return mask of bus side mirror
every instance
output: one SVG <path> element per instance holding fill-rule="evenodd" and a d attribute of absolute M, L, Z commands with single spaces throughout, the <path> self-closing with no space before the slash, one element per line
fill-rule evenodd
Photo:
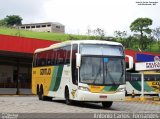
<path fill-rule="evenodd" d="M 76 66 L 78 69 L 81 65 L 81 54 L 77 53 L 76 54 Z"/>
<path fill-rule="evenodd" d="M 131 70 L 133 67 L 133 57 L 129 56 L 130 55 L 125 55 L 126 58 L 127 56 L 129 64 L 129 68 L 126 68 L 126 70 Z"/>

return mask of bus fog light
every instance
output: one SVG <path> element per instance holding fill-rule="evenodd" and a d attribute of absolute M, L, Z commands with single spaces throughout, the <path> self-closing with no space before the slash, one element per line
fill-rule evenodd
<path fill-rule="evenodd" d="M 88 87 L 79 86 L 78 89 L 81 90 L 85 91 L 89 91 Z"/>

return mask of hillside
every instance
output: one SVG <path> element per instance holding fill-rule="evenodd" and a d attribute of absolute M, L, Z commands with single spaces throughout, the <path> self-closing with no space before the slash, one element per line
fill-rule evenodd
<path fill-rule="evenodd" d="M 29 31 L 16 29 L 12 28 L 0 27 L 0 34 L 10 35 L 14 36 L 18 36 L 31 38 L 35 38 L 47 40 L 62 41 L 76 39 L 74 40 L 83 39 L 90 39 L 90 37 L 83 35 L 75 35 L 69 34 L 55 33 L 43 32 L 39 32 Z"/>

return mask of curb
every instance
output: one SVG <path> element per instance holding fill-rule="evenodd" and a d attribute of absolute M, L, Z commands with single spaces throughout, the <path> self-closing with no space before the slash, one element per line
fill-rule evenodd
<path fill-rule="evenodd" d="M 14 94 L 0 94 L 0 96 L 16 96 L 14 97 L 18 96 L 16 97 L 23 96 L 37 96 L 33 94 L 18 94 L 20 95 Z"/>
<path fill-rule="evenodd" d="M 128 97 L 126 97 L 126 101 L 160 101 L 160 98 L 158 97 L 142 97 L 144 98 L 140 97 L 136 97 L 134 98 Z"/>
<path fill-rule="evenodd" d="M 137 98 L 126 97 L 126 100 L 124 101 L 131 102 L 143 103 L 148 104 L 153 104 L 160 105 L 160 98 L 156 97 L 145 98 L 144 96 L 144 98 L 136 97 Z"/>

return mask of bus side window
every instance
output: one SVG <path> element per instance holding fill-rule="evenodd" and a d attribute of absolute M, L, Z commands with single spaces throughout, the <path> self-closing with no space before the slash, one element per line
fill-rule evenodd
<path fill-rule="evenodd" d="M 57 65 L 57 58 L 58 52 L 57 54 L 57 49 L 54 49 L 52 55 L 52 63 L 53 65 Z"/>
<path fill-rule="evenodd" d="M 63 64 L 63 49 L 59 48 L 57 51 L 57 56 L 58 54 L 57 61 L 58 66 L 59 65 Z"/>
<path fill-rule="evenodd" d="M 39 53 L 39 57 L 38 55 L 39 59 L 39 66 L 45 66 L 46 64 L 46 52 L 43 52 Z"/>
<path fill-rule="evenodd" d="M 47 56 L 46 58 L 47 62 L 46 60 L 47 64 L 47 65 L 51 65 L 52 64 L 51 59 L 51 50 L 49 50 L 45 53 L 47 53 L 46 57 Z"/>
<path fill-rule="evenodd" d="M 77 44 L 73 44 L 72 49 L 72 80 L 73 84 L 78 85 L 78 71 L 76 67 L 76 54 L 78 50 L 78 45 Z"/>
<path fill-rule="evenodd" d="M 70 64 L 70 57 L 71 45 L 64 47 L 64 64 Z"/>
<path fill-rule="evenodd" d="M 38 58 L 37 59 L 37 54 L 34 54 L 33 62 L 33 66 L 36 67 L 37 66 L 37 62 Z"/>

